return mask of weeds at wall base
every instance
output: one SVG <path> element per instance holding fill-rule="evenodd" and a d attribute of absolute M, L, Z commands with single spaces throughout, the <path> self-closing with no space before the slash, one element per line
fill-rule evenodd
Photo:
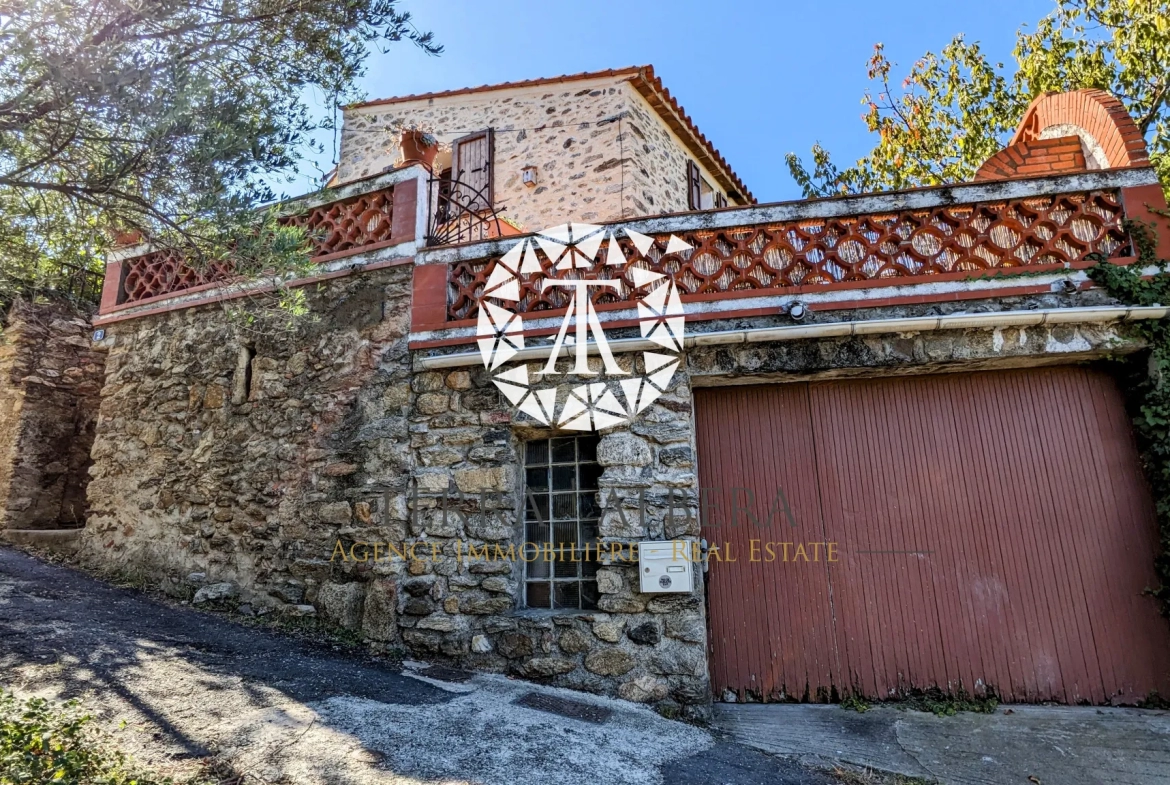
<path fill-rule="evenodd" d="M 988 687 L 982 696 L 974 696 L 961 688 L 951 693 L 938 687 L 901 689 L 895 695 L 882 699 L 865 698 L 857 689 L 841 690 L 834 686 L 831 690 L 819 689 L 815 700 L 811 700 L 807 688 L 802 699 L 770 698 L 769 703 L 809 704 L 835 704 L 843 709 L 863 714 L 876 706 L 933 713 L 937 716 L 952 716 L 960 712 L 982 713 L 989 714 L 994 713 L 1001 703 L 996 690 Z M 758 694 L 748 691 L 746 703 L 762 703 Z"/>
<path fill-rule="evenodd" d="M 841 766 L 837 766 L 830 770 L 832 774 L 842 785 L 936 785 L 936 781 L 896 774 L 880 772 L 867 768 L 854 769 Z"/>
<path fill-rule="evenodd" d="M 845 710 L 854 711 L 858 713 L 864 713 L 871 708 L 871 704 L 864 699 L 856 695 L 849 695 L 840 701 L 840 708 Z"/>
<path fill-rule="evenodd" d="M 1170 709 L 1170 700 L 1161 696 L 1156 690 L 1147 695 L 1147 697 L 1136 704 L 1137 708 L 1166 711 Z"/>
<path fill-rule="evenodd" d="M 909 690 L 893 700 L 871 702 L 855 694 L 844 697 L 839 704 L 842 709 L 863 713 L 876 705 L 903 710 L 911 710 L 935 714 L 940 717 L 953 716 L 961 712 L 991 714 L 995 712 L 1001 703 L 994 691 L 989 690 L 987 694 L 981 697 L 973 696 L 961 689 L 954 693 L 948 693 L 936 687 L 924 690 Z"/>

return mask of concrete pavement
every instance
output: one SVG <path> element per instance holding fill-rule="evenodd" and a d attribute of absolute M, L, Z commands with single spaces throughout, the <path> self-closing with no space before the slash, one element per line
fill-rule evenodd
<path fill-rule="evenodd" d="M 809 763 L 841 762 L 937 781 L 946 785 L 1161 785 L 1170 784 L 1170 712 L 1124 708 L 1049 706 L 1002 706 L 993 714 L 962 713 L 949 717 L 877 706 L 862 714 L 827 705 L 747 704 L 716 704 L 715 725 L 737 741 L 775 755 L 792 756 Z"/>
<path fill-rule="evenodd" d="M 441 783 L 518 784 L 829 785 L 836 780 L 816 769 L 841 762 L 956 785 L 1113 785 L 1170 785 L 1170 712 L 1088 707 L 1001 707 L 995 715 L 967 714 L 945 717 L 878 707 L 862 714 L 824 705 L 716 705 L 716 733 L 661 718 L 643 706 L 482 674 L 457 683 L 428 678 L 417 664 L 405 668 L 342 647 L 239 624 L 227 617 L 169 603 L 0 547 L 0 687 L 25 695 L 80 698 L 113 734 L 119 746 L 156 770 L 180 778 L 197 770 L 206 758 L 262 783 L 364 785 Z M 569 718 L 516 704 L 531 694 L 574 701 L 609 716 L 601 722 Z"/>

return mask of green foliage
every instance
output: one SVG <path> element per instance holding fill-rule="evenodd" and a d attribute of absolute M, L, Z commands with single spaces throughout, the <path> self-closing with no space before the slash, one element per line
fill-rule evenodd
<path fill-rule="evenodd" d="M 969 181 L 982 163 L 1007 143 L 1031 100 L 1041 93 L 1090 88 L 1107 89 L 1119 98 L 1134 117 L 1149 146 L 1152 161 L 1164 184 L 1170 184 L 1170 0 L 1057 0 L 1054 11 L 1038 23 L 1034 32 L 1019 30 L 1014 54 L 1015 70 L 1009 73 L 1002 63 L 990 63 L 977 44 L 957 36 L 938 54 L 928 53 L 913 65 L 899 90 L 891 85 L 892 64 L 878 43 L 867 72 L 875 87 L 863 96 L 864 122 L 879 138 L 872 152 L 844 170 L 834 165 L 828 152 L 818 145 L 813 146 L 811 172 L 796 154 L 787 155 L 789 170 L 807 197 Z"/>
<path fill-rule="evenodd" d="M 953 716 L 959 712 L 994 713 L 1000 703 L 994 692 L 990 692 L 984 697 L 973 697 L 961 689 L 955 693 L 944 692 L 936 687 L 926 690 L 916 690 L 906 694 L 896 705 L 899 708 L 933 713 L 937 716 Z"/>
<path fill-rule="evenodd" d="M 243 273 L 294 271 L 307 260 L 304 231 L 276 225 L 273 214 L 253 208 L 275 197 L 266 181 L 294 172 L 318 130 L 332 127 L 333 116 L 322 119 L 310 108 L 324 97 L 332 107 L 360 97 L 354 86 L 371 47 L 408 39 L 433 54 L 440 51 L 428 34 L 417 31 L 395 0 L 236 0 L 220 3 L 192 3 L 181 0 L 18 0 L 5 3 L 0 18 L 0 248 L 0 282 L 50 276 L 61 262 L 100 268 L 99 260 L 118 234 L 136 231 L 156 245 L 176 247 L 194 264 L 209 264 L 230 254 Z"/>
<path fill-rule="evenodd" d="M 0 694 L 0 785 L 161 785 L 170 781 L 129 771 L 125 757 L 102 746 L 98 734 L 91 726 L 92 718 L 80 711 L 75 701 L 55 705 L 39 697 L 20 702 L 11 694 Z"/>
<path fill-rule="evenodd" d="M 863 713 L 867 711 L 871 708 L 870 704 L 863 698 L 855 694 L 851 694 L 841 700 L 840 705 L 842 709 Z"/>
<path fill-rule="evenodd" d="M 1126 391 L 1132 403 L 1135 430 L 1141 450 L 1143 466 L 1154 496 L 1160 543 L 1159 551 L 1155 558 L 1155 570 L 1161 585 L 1149 589 L 1149 593 L 1160 601 L 1163 614 L 1170 617 L 1170 375 L 1170 323 L 1165 319 L 1136 322 L 1131 328 L 1147 341 L 1149 348 L 1148 362 L 1134 373 Z M 1102 258 L 1088 272 L 1090 277 L 1114 297 L 1127 304 L 1149 306 L 1170 304 L 1170 275 L 1167 271 L 1167 260 L 1158 259 L 1155 250 L 1157 237 L 1153 228 L 1140 222 L 1128 221 L 1125 227 L 1134 241 L 1137 259 L 1134 264 L 1123 266 L 1109 263 Z M 1152 276 L 1143 277 L 1143 270 L 1151 267 L 1158 268 Z"/>
<path fill-rule="evenodd" d="M 953 716 L 959 712 L 993 713 L 999 705 L 998 697 L 991 691 L 984 697 L 974 697 L 961 689 L 955 693 L 945 692 L 938 688 L 932 688 L 925 690 L 911 690 L 902 694 L 895 700 L 882 703 L 901 710 L 913 710 L 933 713 L 939 716 Z M 862 713 L 874 707 L 858 694 L 851 694 L 840 701 L 841 708 Z"/>

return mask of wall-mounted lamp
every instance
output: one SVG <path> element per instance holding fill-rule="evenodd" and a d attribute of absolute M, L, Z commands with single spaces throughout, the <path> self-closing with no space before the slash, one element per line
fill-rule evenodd
<path fill-rule="evenodd" d="M 534 166 L 524 166 L 521 171 L 523 184 L 527 187 L 532 188 L 536 187 L 537 183 L 537 168 Z"/>

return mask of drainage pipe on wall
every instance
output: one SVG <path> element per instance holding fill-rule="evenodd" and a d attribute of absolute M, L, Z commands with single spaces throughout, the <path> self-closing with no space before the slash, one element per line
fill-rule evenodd
<path fill-rule="evenodd" d="M 1166 316 L 1170 308 L 1161 306 L 1147 307 L 1103 306 L 1093 307 L 1029 310 L 849 321 L 698 333 L 686 336 L 684 346 L 710 346 L 865 335 L 922 332 L 955 329 L 1015 327 L 1078 323 L 1096 323 L 1158 319 Z M 479 351 L 416 358 L 415 364 L 421 371 L 477 365 L 483 361 Z M 661 351 L 661 345 L 643 338 L 629 338 L 607 341 L 612 352 Z M 509 362 L 548 360 L 549 346 L 536 346 L 523 349 L 510 358 Z M 596 354 L 596 343 L 589 343 L 589 354 Z M 561 354 L 567 356 L 571 347 L 562 347 Z"/>

